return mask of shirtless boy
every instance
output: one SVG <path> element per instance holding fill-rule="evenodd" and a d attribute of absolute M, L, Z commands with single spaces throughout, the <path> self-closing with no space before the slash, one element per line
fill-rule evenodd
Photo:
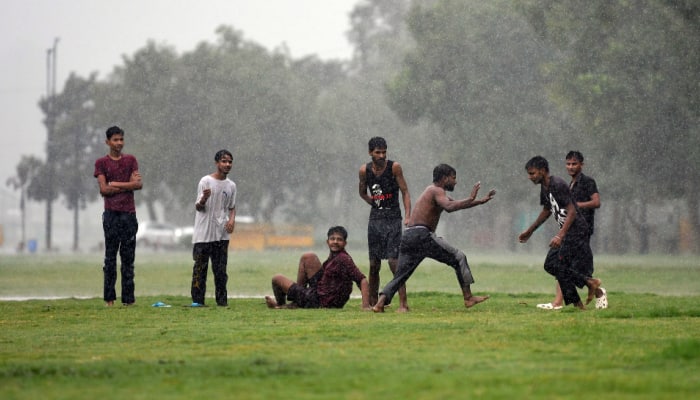
<path fill-rule="evenodd" d="M 488 299 L 488 296 L 476 296 L 472 294 L 470 287 L 474 282 L 465 254 L 448 243 L 442 237 L 436 237 L 435 233 L 442 211 L 452 212 L 477 206 L 490 201 L 496 193 L 495 189 L 490 190 L 488 194 L 481 199 L 475 199 L 481 186 L 479 181 L 473 187 L 469 198 L 458 200 L 454 200 L 447 195 L 447 191 L 453 191 L 456 184 L 456 172 L 454 168 L 446 164 L 440 164 L 433 169 L 433 183 L 425 189 L 416 202 L 411 212 L 408 227 L 403 234 L 400 247 L 398 268 L 393 280 L 386 285 L 373 309 L 374 312 L 384 312 L 384 307 L 390 304 L 392 298 L 398 290 L 411 276 L 423 259 L 428 257 L 448 265 L 455 269 L 458 282 L 463 294 L 464 303 L 465 307 L 469 308 Z"/>

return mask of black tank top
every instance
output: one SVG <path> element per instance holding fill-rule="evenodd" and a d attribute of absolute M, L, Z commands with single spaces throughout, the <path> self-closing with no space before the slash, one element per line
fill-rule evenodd
<path fill-rule="evenodd" d="M 372 207 L 369 219 L 379 219 L 396 218 L 401 219 L 401 212 L 399 204 L 399 186 L 393 173 L 392 167 L 394 162 L 391 160 L 387 160 L 386 168 L 380 176 L 376 176 L 373 171 L 371 162 L 366 165 L 366 180 L 367 188 L 369 188 L 372 199 Z"/>

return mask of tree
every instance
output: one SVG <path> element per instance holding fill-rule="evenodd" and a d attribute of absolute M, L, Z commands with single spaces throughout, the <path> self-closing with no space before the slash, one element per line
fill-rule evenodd
<path fill-rule="evenodd" d="M 528 158 L 537 154 L 562 154 L 566 142 L 574 136 L 575 129 L 566 115 L 558 112 L 554 104 L 548 101 L 540 71 L 541 65 L 548 60 L 549 49 L 541 45 L 534 31 L 523 17 L 516 12 L 511 1 L 482 1 L 441 0 L 430 6 L 414 5 L 407 18 L 408 28 L 416 44 L 405 56 L 401 68 L 387 86 L 389 105 L 405 123 L 415 124 L 421 121 L 428 121 L 437 127 L 428 149 L 441 160 L 468 174 L 459 174 L 467 181 L 480 180 L 499 189 L 499 198 L 506 200 L 492 205 L 503 209 L 484 217 L 494 226 L 497 215 L 508 216 L 507 226 L 514 226 L 519 209 L 511 204 L 522 199 L 529 188 L 524 183 L 524 165 Z"/>
<path fill-rule="evenodd" d="M 171 47 L 158 45 L 150 40 L 145 47 L 136 51 L 132 57 L 124 57 L 124 65 L 116 68 L 104 89 L 100 91 L 100 99 L 97 103 L 100 127 L 103 132 L 108 126 L 117 125 L 124 129 L 128 153 L 135 155 L 139 162 L 139 169 L 146 183 L 140 193 L 136 198 L 136 202 L 145 202 L 149 220 L 158 220 L 155 205 L 160 200 L 168 207 L 173 201 L 173 191 L 163 178 L 168 175 L 168 170 L 179 161 L 177 157 L 182 150 L 182 139 L 188 133 L 170 121 L 179 116 L 174 113 L 174 104 L 183 100 L 176 98 L 175 86 L 177 81 L 178 56 Z M 187 165 L 186 158 L 183 163 L 177 165 Z"/>
<path fill-rule="evenodd" d="M 700 154 L 695 150 L 700 148 L 700 91 L 697 84 L 700 80 L 700 8 L 694 1 L 656 0 L 616 1 L 597 0 L 588 2 L 534 0 L 524 3 L 523 12 L 543 39 L 557 48 L 559 54 L 547 67 L 550 93 L 579 120 L 587 133 L 597 138 L 601 145 L 598 150 L 617 168 L 610 168 L 607 181 L 614 190 L 612 196 L 629 201 L 638 198 L 662 201 L 670 197 L 685 197 L 696 253 L 698 249 L 700 226 L 699 210 L 700 200 L 698 193 Z M 640 237 L 644 234 L 646 223 L 646 203 L 637 224 Z M 637 183 L 655 181 L 655 191 Z"/>
<path fill-rule="evenodd" d="M 102 149 L 100 137 L 94 125 L 93 116 L 95 107 L 96 79 L 96 74 L 92 74 L 89 78 L 85 79 L 71 74 L 65 84 L 63 91 L 54 98 L 55 127 L 51 148 L 53 163 L 45 167 L 53 169 L 53 178 L 56 185 L 56 193 L 65 198 L 67 208 L 73 211 L 73 250 L 77 251 L 79 247 L 79 211 L 85 208 L 88 201 L 98 198 L 92 173 L 95 159 Z"/>
<path fill-rule="evenodd" d="M 347 35 L 354 48 L 353 63 L 365 79 L 380 76 L 385 76 L 393 71 L 401 60 L 404 53 L 413 46 L 413 42 L 407 29 L 405 21 L 413 0 L 367 0 L 357 4 L 353 9 L 350 15 L 351 28 Z M 426 5 L 433 3 L 433 1 L 424 0 L 419 3 Z"/>
<path fill-rule="evenodd" d="M 8 178 L 6 185 L 20 191 L 20 202 L 19 206 L 21 214 L 21 238 L 20 249 L 23 250 L 26 245 L 26 213 L 27 189 L 32 180 L 37 176 L 42 167 L 43 162 L 34 156 L 23 155 L 16 169 L 17 174 L 13 177 Z"/>

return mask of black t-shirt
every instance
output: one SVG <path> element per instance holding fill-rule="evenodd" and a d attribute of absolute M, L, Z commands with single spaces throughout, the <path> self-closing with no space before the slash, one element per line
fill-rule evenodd
<path fill-rule="evenodd" d="M 540 204 L 544 206 L 548 206 L 560 228 L 565 224 L 567 216 L 567 206 L 573 202 L 571 192 L 568 185 L 563 179 L 554 176 L 550 176 L 550 183 L 548 188 L 541 184 L 541 189 Z M 566 235 L 573 238 L 582 237 L 588 235 L 588 226 L 585 220 L 577 208 L 576 216 Z"/>
<path fill-rule="evenodd" d="M 572 197 L 575 202 L 586 202 L 591 200 L 593 194 L 598 193 L 596 181 L 592 178 L 581 173 L 576 180 L 571 188 Z M 592 235 L 594 230 L 594 221 L 595 209 L 591 208 L 585 209 L 578 209 L 578 211 L 585 219 L 588 225 L 590 235 Z"/>
<path fill-rule="evenodd" d="M 372 207 L 369 218 L 374 219 L 401 218 L 401 212 L 399 204 L 399 186 L 394 175 L 392 170 L 393 164 L 393 160 L 387 160 L 387 164 L 382 174 L 377 177 L 372 170 L 372 163 L 366 164 L 366 184 L 369 189 L 372 200 Z"/>

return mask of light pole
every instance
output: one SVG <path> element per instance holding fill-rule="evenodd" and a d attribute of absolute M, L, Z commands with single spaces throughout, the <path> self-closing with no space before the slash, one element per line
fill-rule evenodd
<path fill-rule="evenodd" d="M 54 136 L 55 116 L 54 104 L 56 93 L 56 74 L 57 46 L 60 38 L 55 38 L 54 43 L 52 48 L 47 49 L 47 144 L 46 171 L 47 176 L 46 185 L 47 202 L 46 205 L 46 250 L 49 251 L 53 248 L 51 242 L 52 236 L 52 205 L 54 194 L 54 174 L 52 141 Z"/>

